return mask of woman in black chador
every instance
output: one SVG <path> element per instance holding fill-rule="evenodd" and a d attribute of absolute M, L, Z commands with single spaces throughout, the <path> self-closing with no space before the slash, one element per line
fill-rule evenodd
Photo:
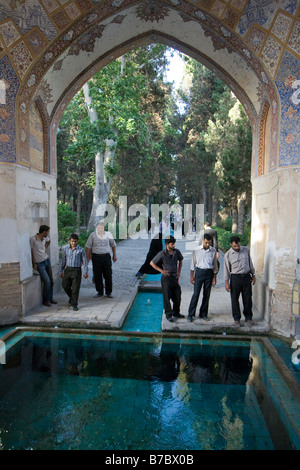
<path fill-rule="evenodd" d="M 150 262 L 158 252 L 162 251 L 163 249 L 162 233 L 160 232 L 160 233 L 155 235 L 150 244 L 149 250 L 147 254 L 146 259 L 144 263 L 136 274 L 137 277 L 140 278 L 145 274 L 159 274 L 151 265 L 150 267 Z"/>

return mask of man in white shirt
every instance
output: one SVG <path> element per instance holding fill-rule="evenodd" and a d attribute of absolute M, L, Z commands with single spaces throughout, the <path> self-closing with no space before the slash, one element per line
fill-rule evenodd
<path fill-rule="evenodd" d="M 94 297 L 102 297 L 104 292 L 103 277 L 105 281 L 105 292 L 107 297 L 112 297 L 112 264 L 110 251 L 112 251 L 113 255 L 113 261 L 117 262 L 116 251 L 116 243 L 110 232 L 105 231 L 105 225 L 101 220 L 96 226 L 96 231 L 91 233 L 86 243 L 86 254 L 88 263 L 92 258 L 94 280 L 97 293 Z"/>
<path fill-rule="evenodd" d="M 38 233 L 30 238 L 31 251 L 32 255 L 32 263 L 33 269 L 37 270 L 40 274 L 43 285 L 43 304 L 49 307 L 53 304 L 57 303 L 53 298 L 53 285 L 54 285 L 51 265 L 50 260 L 46 251 L 50 243 L 49 234 L 50 227 L 46 225 L 41 225 Z"/>
<path fill-rule="evenodd" d="M 190 281 L 194 286 L 194 292 L 190 302 L 187 320 L 192 323 L 196 310 L 198 301 L 202 286 L 203 284 L 203 296 L 202 303 L 200 308 L 199 317 L 204 320 L 208 320 L 208 310 L 211 286 L 216 284 L 216 277 L 218 270 L 217 258 L 216 253 L 217 253 L 215 248 L 211 246 L 211 235 L 205 232 L 202 244 L 194 250 L 191 263 Z"/>

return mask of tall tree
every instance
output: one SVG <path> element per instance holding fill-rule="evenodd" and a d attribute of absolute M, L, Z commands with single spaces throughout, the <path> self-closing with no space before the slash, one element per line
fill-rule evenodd
<path fill-rule="evenodd" d="M 204 140 L 204 136 L 209 120 L 212 119 L 218 105 L 219 100 L 225 88 L 225 84 L 210 71 L 201 64 L 192 59 L 188 59 L 187 64 L 187 73 L 190 77 L 187 88 L 181 92 L 180 97 L 186 101 L 186 113 L 184 125 L 186 140 L 184 148 L 178 155 L 178 173 L 180 176 L 177 187 L 180 198 L 183 198 L 190 203 L 200 203 L 204 204 L 205 215 L 211 217 L 216 199 L 215 185 L 211 179 L 215 161 L 215 154 L 206 148 Z"/>

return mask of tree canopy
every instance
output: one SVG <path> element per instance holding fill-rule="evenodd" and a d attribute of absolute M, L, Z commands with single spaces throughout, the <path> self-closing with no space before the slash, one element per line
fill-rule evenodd
<path fill-rule="evenodd" d="M 185 57 L 185 74 L 182 87 L 176 90 L 166 79 L 165 72 L 168 65 L 167 47 L 159 44 L 154 44 L 131 51 L 100 70 L 71 100 L 61 120 L 57 138 L 58 168 L 58 198 L 60 203 L 68 204 L 77 214 L 77 225 L 93 226 L 100 205 L 109 202 L 117 206 L 119 196 L 127 196 L 128 204 L 139 203 L 148 204 L 155 203 L 204 204 L 206 216 L 216 225 L 218 213 L 222 208 L 233 215 L 236 226 L 240 233 L 243 228 L 245 204 L 250 205 L 251 195 L 250 173 L 251 155 L 251 129 L 244 110 L 231 91 L 215 74 L 193 59 Z"/>

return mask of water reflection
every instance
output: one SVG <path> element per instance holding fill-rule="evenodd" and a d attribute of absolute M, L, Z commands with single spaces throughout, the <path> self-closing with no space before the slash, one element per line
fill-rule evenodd
<path fill-rule="evenodd" d="M 28 338 L 14 350 L 10 351 L 6 366 L 1 370 L 2 378 L 9 379 L 13 374 L 18 381 L 0 380 L 0 420 L 10 431 L 6 436 L 0 432 L 0 439 L 4 448 L 83 449 L 151 449 L 155 450 L 248 448 L 245 439 L 245 423 L 252 420 L 248 413 L 245 421 L 246 408 L 255 409 L 255 394 L 247 383 L 252 364 L 249 345 L 239 347 L 231 344 L 227 346 L 194 345 L 160 342 L 155 344 L 129 341 L 68 341 L 64 339 Z M 255 424 L 260 421 L 263 429 L 263 418 L 255 417 Z M 25 423 L 30 432 L 23 433 Z M 19 389 L 23 390 L 20 401 Z M 270 440 L 268 446 L 273 448 Z"/>

